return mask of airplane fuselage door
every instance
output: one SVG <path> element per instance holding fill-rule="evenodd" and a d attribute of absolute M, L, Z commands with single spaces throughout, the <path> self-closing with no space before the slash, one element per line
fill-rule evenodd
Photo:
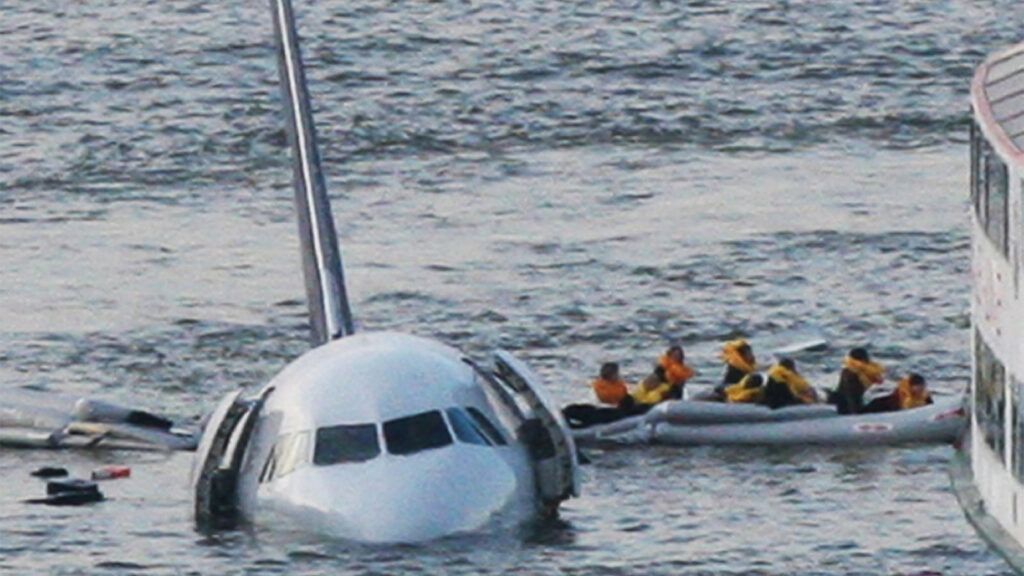
<path fill-rule="evenodd" d="M 567 498 L 579 495 L 580 482 L 576 447 L 569 428 L 557 407 L 545 391 L 538 376 L 524 363 L 506 351 L 500 350 L 495 353 L 496 374 L 526 403 L 532 413 L 532 418 L 525 423 L 525 435 L 532 456 L 538 490 L 545 505 L 556 505 Z"/>

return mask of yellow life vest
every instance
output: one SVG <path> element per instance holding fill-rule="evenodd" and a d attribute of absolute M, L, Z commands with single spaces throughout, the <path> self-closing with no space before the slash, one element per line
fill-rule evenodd
<path fill-rule="evenodd" d="M 763 388 L 759 386 L 748 387 L 749 375 L 738 383 L 727 387 L 724 391 L 727 403 L 759 403 L 763 396 Z"/>
<path fill-rule="evenodd" d="M 750 374 L 756 371 L 756 363 L 751 363 L 747 361 L 739 351 L 739 349 L 745 346 L 750 346 L 745 339 L 737 339 L 724 344 L 721 354 L 721 358 L 724 363 L 741 371 L 745 374 Z"/>
<path fill-rule="evenodd" d="M 786 368 L 776 363 L 767 374 L 770 379 L 786 384 L 793 396 L 799 399 L 806 404 L 811 404 L 816 402 L 816 395 L 813 389 L 807 381 L 799 374 Z"/>
<path fill-rule="evenodd" d="M 672 387 L 669 383 L 665 382 L 658 384 L 652 388 L 648 387 L 651 383 L 647 379 L 636 387 L 632 394 L 634 401 L 639 404 L 652 405 L 657 404 L 666 399 Z"/>
<path fill-rule="evenodd" d="M 880 384 L 884 379 L 885 370 L 883 366 L 874 362 L 864 362 L 847 356 L 843 362 L 843 366 L 852 372 L 857 376 L 865 390 L 876 384 Z"/>
<path fill-rule="evenodd" d="M 900 382 L 896 391 L 901 411 L 921 407 L 927 405 L 931 395 L 926 390 L 922 390 L 919 394 L 915 393 L 911 386 L 909 377 L 905 377 Z"/>

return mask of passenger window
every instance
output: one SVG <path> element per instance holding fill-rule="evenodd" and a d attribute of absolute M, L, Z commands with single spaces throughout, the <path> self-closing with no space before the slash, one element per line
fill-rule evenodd
<path fill-rule="evenodd" d="M 384 423 L 383 430 L 388 453 L 396 455 L 410 455 L 421 451 L 443 447 L 452 444 L 453 440 L 441 414 L 438 410 L 401 418 Z"/>
<path fill-rule="evenodd" d="M 473 407 L 468 407 L 467 410 L 470 416 L 492 443 L 496 445 L 505 446 L 507 442 L 504 436 L 496 426 L 482 413 L 477 409 Z"/>
<path fill-rule="evenodd" d="M 317 429 L 313 461 L 315 465 L 323 466 L 344 463 L 365 462 L 378 456 L 381 452 L 378 440 L 377 429 L 374 424 L 362 424 L 358 425 L 342 425 Z"/>
<path fill-rule="evenodd" d="M 446 412 L 448 419 L 457 438 L 464 443 L 478 445 L 491 445 L 491 443 L 480 430 L 478 430 L 477 426 L 464 411 L 458 408 L 448 408 Z"/>

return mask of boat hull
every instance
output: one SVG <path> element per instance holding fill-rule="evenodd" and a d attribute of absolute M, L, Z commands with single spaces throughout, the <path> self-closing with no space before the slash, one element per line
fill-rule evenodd
<path fill-rule="evenodd" d="M 991 515 L 986 510 L 985 503 L 974 481 L 969 453 L 962 450 L 956 451 L 950 465 L 950 476 L 952 489 L 967 519 L 988 544 L 1002 556 L 1015 571 L 1024 574 L 1024 547 Z M 970 442 L 964 442 L 965 446 Z"/>

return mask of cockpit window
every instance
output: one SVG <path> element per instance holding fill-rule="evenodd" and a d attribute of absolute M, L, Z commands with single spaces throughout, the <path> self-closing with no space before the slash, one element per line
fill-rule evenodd
<path fill-rule="evenodd" d="M 383 430 L 388 452 L 395 455 L 407 455 L 426 450 L 443 447 L 453 443 L 451 435 L 439 411 L 432 411 L 388 421 L 383 424 Z"/>
<path fill-rule="evenodd" d="M 503 446 L 508 444 L 504 436 L 496 426 L 482 413 L 477 409 L 473 407 L 468 407 L 467 411 L 474 421 L 479 427 L 481 431 L 485 434 L 492 443 Z"/>
<path fill-rule="evenodd" d="M 285 434 L 278 438 L 265 463 L 259 479 L 261 483 L 268 482 L 291 473 L 291 472 L 308 461 L 308 450 L 309 432 L 304 432 Z"/>
<path fill-rule="evenodd" d="M 477 427 L 477 426 L 463 410 L 459 408 L 450 408 L 445 411 L 456 437 L 463 443 L 479 445 L 490 445 L 492 444 Z"/>
<path fill-rule="evenodd" d="M 358 425 L 343 425 L 321 428 L 316 431 L 316 442 L 313 459 L 314 464 L 322 466 L 344 463 L 362 462 L 370 460 L 378 456 L 381 450 L 379 445 L 376 426 L 372 424 L 362 424 Z"/>

